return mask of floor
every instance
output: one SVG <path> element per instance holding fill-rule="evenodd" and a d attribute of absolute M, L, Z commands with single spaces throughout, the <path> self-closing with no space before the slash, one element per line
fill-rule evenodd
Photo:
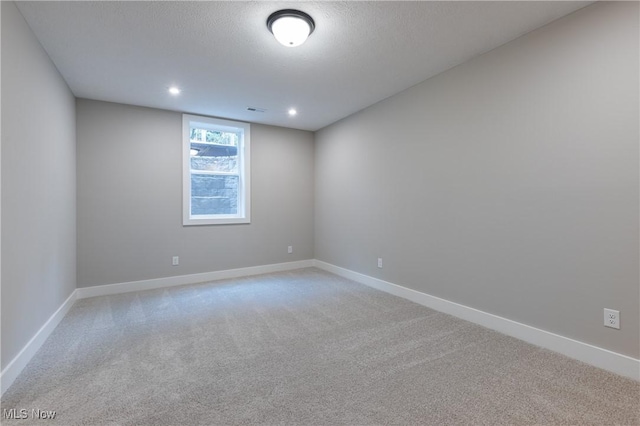
<path fill-rule="evenodd" d="M 640 384 L 568 358 L 311 267 L 301 270 L 200 284 L 79 300 L 2 398 L 2 409 L 25 409 L 26 420 L 3 420 L 3 424 L 44 424 L 32 416 L 34 410 L 56 411 L 55 418 L 45 424 L 84 425 L 244 425 L 255 424 L 284 425 L 499 424 L 640 424 Z"/>

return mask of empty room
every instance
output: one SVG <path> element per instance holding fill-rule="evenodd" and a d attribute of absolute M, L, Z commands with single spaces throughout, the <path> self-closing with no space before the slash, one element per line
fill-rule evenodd
<path fill-rule="evenodd" d="M 1 424 L 133 425 L 640 425 L 640 3 L 633 1 L 375 1 L 243 2 L 237 1 L 59 2 L 1 1 L 0 299 Z"/>

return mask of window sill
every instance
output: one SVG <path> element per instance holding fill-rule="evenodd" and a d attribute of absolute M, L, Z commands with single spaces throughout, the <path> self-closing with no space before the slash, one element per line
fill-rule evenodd
<path fill-rule="evenodd" d="M 250 224 L 250 218 L 246 217 L 239 218 L 237 217 L 233 217 L 229 218 L 217 218 L 215 219 L 211 218 L 193 219 L 195 218 L 183 219 L 183 226 L 192 226 L 215 225 L 219 225 L 242 224 Z"/>

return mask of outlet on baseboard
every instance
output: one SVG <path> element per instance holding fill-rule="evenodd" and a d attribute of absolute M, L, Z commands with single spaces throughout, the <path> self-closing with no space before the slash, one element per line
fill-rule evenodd
<path fill-rule="evenodd" d="M 172 265 L 174 266 L 178 266 L 179 264 L 179 256 L 173 256 L 172 259 Z"/>
<path fill-rule="evenodd" d="M 377 266 L 378 268 L 382 268 L 383 266 L 382 262 L 382 258 L 378 258 L 377 262 Z"/>
<path fill-rule="evenodd" d="M 288 246 L 287 250 L 288 254 L 291 254 L 293 251 L 293 246 L 289 245 L 291 246 Z"/>
<path fill-rule="evenodd" d="M 616 329 L 620 329 L 620 311 L 604 308 L 604 326 Z"/>

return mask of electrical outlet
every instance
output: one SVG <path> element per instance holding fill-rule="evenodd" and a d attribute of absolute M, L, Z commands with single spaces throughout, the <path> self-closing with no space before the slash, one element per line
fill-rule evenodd
<path fill-rule="evenodd" d="M 604 308 L 604 326 L 616 329 L 620 329 L 620 311 Z"/>
<path fill-rule="evenodd" d="M 174 266 L 178 266 L 179 264 L 179 256 L 173 256 L 172 261 L 172 265 Z"/>
<path fill-rule="evenodd" d="M 288 246 L 287 252 L 290 254 L 293 252 L 293 246 Z"/>
<path fill-rule="evenodd" d="M 382 268 L 383 266 L 382 262 L 382 258 L 378 258 L 377 262 L 377 266 L 378 268 Z"/>

